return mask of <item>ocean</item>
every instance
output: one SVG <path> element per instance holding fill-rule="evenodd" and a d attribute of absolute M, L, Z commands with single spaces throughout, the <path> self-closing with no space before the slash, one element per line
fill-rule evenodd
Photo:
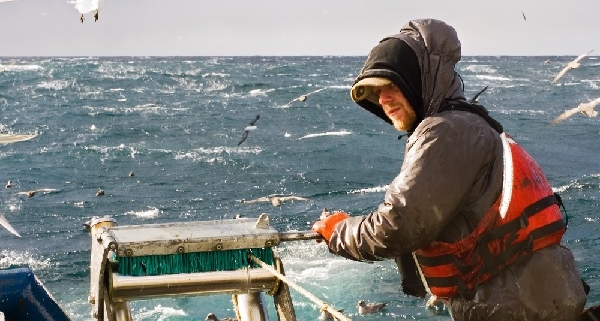
<path fill-rule="evenodd" d="M 0 228 L 0 269 L 29 266 L 72 320 L 90 320 L 89 286 L 91 237 L 82 224 L 95 216 L 111 216 L 120 226 L 129 225 L 216 220 L 237 216 L 256 217 L 266 212 L 277 231 L 309 230 L 324 208 L 360 215 L 375 210 L 382 200 L 386 187 L 398 173 L 403 159 L 406 138 L 398 140 L 398 132 L 351 101 L 349 90 L 366 57 L 309 56 L 288 57 L 255 56 L 244 57 L 0 57 L 0 132 L 40 134 L 32 140 L 0 146 L 0 181 L 12 181 L 12 188 L 0 188 L 0 211 L 23 237 L 19 238 Z M 574 57 L 560 56 L 540 57 L 468 56 L 458 64 L 458 71 L 464 80 L 467 98 L 489 85 L 478 100 L 539 163 L 555 190 L 563 197 L 569 219 L 563 243 L 573 251 L 581 275 L 592 287 L 586 306 L 600 304 L 600 119 L 577 114 L 553 126 L 550 122 L 565 110 L 600 97 L 600 59 L 592 56 L 581 61 L 581 68 L 570 70 L 553 86 L 550 81 Z M 288 278 L 353 319 L 384 320 L 450 320 L 447 312 L 426 310 L 424 301 L 402 295 L 397 267 L 389 260 L 370 264 L 350 261 L 329 253 L 324 244 L 313 241 L 286 242 L 278 247 Z M 234 317 L 230 295 L 219 295 L 132 301 L 133 320 L 203 320 L 210 311 L 221 317 Z M 317 320 L 320 307 L 293 289 L 290 289 L 298 320 Z M 356 303 L 360 300 L 389 303 L 382 313 L 358 317 Z M 309 199 L 288 201 L 276 207 L 267 202 L 243 202 L 271 195 L 292 195 Z M 243 129 L 258 115 L 257 128 L 238 146 Z M 271 321 L 276 319 L 271 297 L 265 297 Z M 18 192 L 50 188 L 30 198 Z M 308 93 L 304 102 L 297 98 Z M 102 188 L 104 196 L 95 195 Z"/>

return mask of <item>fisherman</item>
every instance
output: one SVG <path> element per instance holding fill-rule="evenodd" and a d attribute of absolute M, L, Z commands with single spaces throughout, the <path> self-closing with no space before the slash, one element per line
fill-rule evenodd
<path fill-rule="evenodd" d="M 367 215 L 351 216 L 343 212 L 334 213 L 316 222 L 312 228 L 323 236 L 331 252 L 353 260 L 370 261 L 395 258 L 401 274 L 403 293 L 424 298 L 428 292 L 445 301 L 453 320 L 578 320 L 586 302 L 586 292 L 571 251 L 560 242 L 566 229 L 559 207 L 560 199 L 554 193 L 541 169 L 522 147 L 504 132 L 502 126 L 481 106 L 469 103 L 464 96 L 462 80 L 454 69 L 461 56 L 461 47 L 455 30 L 442 21 L 431 19 L 409 21 L 398 34 L 384 38 L 371 51 L 351 90 L 351 97 L 359 105 L 408 135 L 403 163 L 398 175 L 389 186 L 382 203 L 377 210 Z"/>

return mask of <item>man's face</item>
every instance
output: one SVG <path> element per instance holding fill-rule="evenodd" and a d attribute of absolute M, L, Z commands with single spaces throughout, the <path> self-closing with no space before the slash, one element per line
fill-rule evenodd
<path fill-rule="evenodd" d="M 379 96 L 379 104 L 382 106 L 385 113 L 391 120 L 395 128 L 399 131 L 406 131 L 412 127 L 416 120 L 416 115 L 412 107 L 398 87 L 393 84 L 386 85 L 372 88 L 374 93 Z"/>

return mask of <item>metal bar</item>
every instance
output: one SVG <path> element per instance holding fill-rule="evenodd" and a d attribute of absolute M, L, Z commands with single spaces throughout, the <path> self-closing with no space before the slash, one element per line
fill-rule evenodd
<path fill-rule="evenodd" d="M 279 234 L 279 238 L 281 242 L 288 241 L 311 240 L 322 240 L 323 238 L 321 235 L 316 232 L 312 231 L 293 231 L 289 232 L 280 232 Z"/>
<path fill-rule="evenodd" d="M 251 293 L 239 294 L 237 296 L 238 309 L 240 314 L 240 321 L 269 321 L 266 305 L 264 301 L 264 293 L 260 292 L 249 292 Z"/>
<path fill-rule="evenodd" d="M 262 268 L 254 268 L 250 269 L 241 269 L 233 271 L 222 271 L 163 275 L 155 276 L 122 276 L 117 273 L 112 273 L 110 283 L 110 294 L 112 302 L 118 302 L 157 297 L 184 295 L 196 295 L 225 293 L 238 294 L 251 292 L 270 291 L 275 287 L 277 279 L 271 272 Z"/>

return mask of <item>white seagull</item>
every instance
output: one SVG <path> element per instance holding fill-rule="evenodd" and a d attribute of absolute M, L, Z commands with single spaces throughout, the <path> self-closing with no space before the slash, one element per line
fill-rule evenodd
<path fill-rule="evenodd" d="M 0 213 L 0 224 L 13 234 L 17 236 L 17 237 L 21 237 L 19 233 L 14 229 L 2 213 Z"/>
<path fill-rule="evenodd" d="M 315 90 L 306 94 L 304 94 L 294 99 L 287 104 L 286 105 L 286 106 L 291 104 L 292 102 L 297 101 L 303 102 L 307 100 L 308 96 L 317 92 L 324 90 L 326 88 L 321 88 L 316 90 Z"/>
<path fill-rule="evenodd" d="M 589 117 L 596 117 L 599 113 L 593 109 L 600 103 L 600 98 L 587 102 L 581 103 L 576 107 L 572 109 L 567 110 L 553 120 L 551 124 L 554 125 L 563 120 L 579 112 Z"/>
<path fill-rule="evenodd" d="M 553 84 L 557 82 L 559 78 L 561 78 L 567 71 L 571 69 L 578 68 L 580 65 L 579 61 L 595 50 L 591 50 L 586 53 L 580 55 L 575 59 L 567 64 L 567 66 L 562 69 L 553 80 L 552 83 Z"/>
<path fill-rule="evenodd" d="M 376 313 L 381 311 L 387 304 L 388 303 L 375 303 L 369 302 L 371 303 L 367 303 L 363 300 L 358 301 L 358 314 Z"/>
<path fill-rule="evenodd" d="M 74 4 L 76 8 L 81 15 L 80 20 L 83 24 L 84 19 L 84 15 L 89 13 L 94 12 L 95 21 L 99 20 L 98 19 L 99 10 L 103 8 L 104 0 L 73 0 L 68 3 Z"/>
<path fill-rule="evenodd" d="M 244 128 L 241 140 L 238 142 L 238 146 L 242 144 L 246 139 L 248 137 L 248 133 L 254 130 L 258 127 L 255 125 L 256 121 L 260 118 L 260 115 L 257 115 L 255 119 L 251 122 L 250 122 L 249 126 L 248 126 Z"/>
<path fill-rule="evenodd" d="M 282 203 L 286 201 L 296 201 L 294 200 L 303 201 L 307 201 L 311 199 L 295 196 L 267 196 L 265 197 L 260 197 L 256 199 L 250 200 L 243 200 L 240 202 L 245 203 L 270 202 L 274 206 L 281 206 Z"/>

